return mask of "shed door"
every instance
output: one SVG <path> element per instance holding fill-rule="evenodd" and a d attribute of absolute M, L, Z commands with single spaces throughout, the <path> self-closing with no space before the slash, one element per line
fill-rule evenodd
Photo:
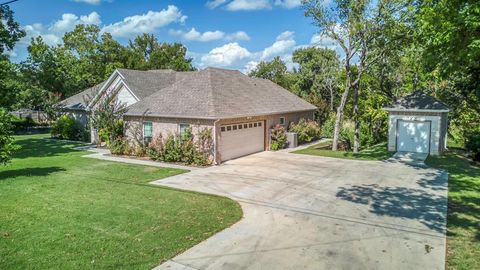
<path fill-rule="evenodd" d="M 219 140 L 219 152 L 221 161 L 224 161 L 262 151 L 264 151 L 264 122 L 248 122 L 250 123 L 245 123 L 226 125 L 221 126 Z"/>
<path fill-rule="evenodd" d="M 399 120 L 398 127 L 397 147 L 397 151 L 412 152 L 429 153 L 430 131 L 430 122 L 424 121 L 426 122 Z"/>

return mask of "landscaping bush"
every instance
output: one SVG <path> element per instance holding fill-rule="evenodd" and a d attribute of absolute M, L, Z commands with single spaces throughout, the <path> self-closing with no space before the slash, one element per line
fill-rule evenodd
<path fill-rule="evenodd" d="M 476 128 L 478 129 L 471 130 L 465 133 L 465 148 L 473 154 L 473 159 L 477 161 L 480 161 L 480 128 Z"/>
<path fill-rule="evenodd" d="M 329 115 L 329 116 L 326 120 L 322 125 L 321 130 L 321 136 L 325 137 L 326 138 L 333 138 L 335 125 L 335 121 L 336 115 L 333 113 Z"/>
<path fill-rule="evenodd" d="M 0 108 L 0 165 L 4 165 L 9 162 L 14 151 L 18 150 L 20 147 L 16 145 L 12 133 L 13 126 L 11 123 L 11 116 L 7 114 L 5 110 Z"/>
<path fill-rule="evenodd" d="M 117 155 L 122 155 L 129 154 L 129 148 L 128 141 L 123 138 L 124 137 L 120 137 L 116 139 L 109 143 L 108 147 L 109 147 L 111 153 Z"/>
<path fill-rule="evenodd" d="M 187 129 L 183 135 L 175 134 L 170 134 L 165 138 L 160 135 L 155 136 L 147 148 L 147 152 L 149 157 L 154 160 L 169 162 L 182 162 L 186 164 L 192 164 L 202 166 L 208 165 L 212 163 L 213 145 L 213 140 L 211 130 L 210 128 L 200 129 L 196 136 L 194 136 L 191 129 Z"/>
<path fill-rule="evenodd" d="M 306 120 L 302 118 L 297 124 L 293 123 L 292 122 L 289 128 L 289 132 L 294 132 L 298 134 L 298 140 L 299 144 L 311 142 L 314 140 L 319 139 L 321 136 L 321 132 L 319 124 L 315 121 L 311 120 Z"/>
<path fill-rule="evenodd" d="M 56 121 L 52 127 L 51 134 L 54 137 L 70 140 L 82 141 L 86 141 L 88 138 L 88 131 L 78 122 L 72 117 L 68 115 L 63 115 Z"/>
<path fill-rule="evenodd" d="M 37 125 L 31 117 L 21 118 L 15 116 L 11 116 L 11 121 L 10 121 L 13 127 L 13 130 L 15 133 L 27 131 L 28 128 L 37 126 Z"/>
<path fill-rule="evenodd" d="M 284 148 L 287 141 L 287 138 L 285 128 L 282 126 L 277 124 L 272 128 L 271 133 L 271 141 L 270 150 L 276 151 Z"/>

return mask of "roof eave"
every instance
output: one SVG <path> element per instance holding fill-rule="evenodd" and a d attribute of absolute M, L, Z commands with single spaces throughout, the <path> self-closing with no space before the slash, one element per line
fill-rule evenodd
<path fill-rule="evenodd" d="M 415 109 L 399 108 L 395 108 L 383 107 L 382 109 L 386 111 L 393 112 L 438 112 L 448 112 L 451 110 L 447 109 Z"/>
<path fill-rule="evenodd" d="M 208 116 L 196 116 L 174 115 L 161 114 L 129 113 L 125 113 L 124 116 L 139 116 L 150 117 L 171 118 L 194 119 L 217 120 L 232 119 L 239 118 L 252 117 L 272 115 L 281 114 L 293 113 L 304 112 L 312 112 L 316 110 L 316 109 L 312 108 L 314 109 L 291 110 L 288 111 L 272 112 L 256 114 L 252 114 L 236 115 L 222 117 Z"/>

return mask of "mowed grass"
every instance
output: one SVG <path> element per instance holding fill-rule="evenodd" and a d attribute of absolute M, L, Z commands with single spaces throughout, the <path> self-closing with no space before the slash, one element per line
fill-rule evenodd
<path fill-rule="evenodd" d="M 147 182 L 186 172 L 182 170 L 123 164 L 80 157 L 88 152 L 72 150 L 75 144 L 41 139 L 46 135 L 18 136 L 17 141 L 22 147 L 9 166 L 0 166 L 0 269 L 149 269 L 198 243 L 239 220 L 243 213 L 237 203 L 227 198 L 152 186 Z"/>
<path fill-rule="evenodd" d="M 449 201 L 448 206 L 447 231 L 447 269 L 480 269 L 480 166 L 459 154 L 450 153 L 443 156 L 428 157 L 426 164 L 432 167 L 448 171 L 449 175 L 448 189 L 449 187 L 448 197 Z"/>
<path fill-rule="evenodd" d="M 334 151 L 327 149 L 322 149 L 327 145 L 331 144 L 331 141 L 324 141 L 304 149 L 298 150 L 291 153 L 302 154 L 330 157 L 335 158 L 354 159 L 361 160 L 385 160 L 391 157 L 393 153 L 387 151 L 387 144 L 385 143 L 379 144 L 366 149 L 362 150 L 357 153 L 355 153 L 348 151 Z"/>

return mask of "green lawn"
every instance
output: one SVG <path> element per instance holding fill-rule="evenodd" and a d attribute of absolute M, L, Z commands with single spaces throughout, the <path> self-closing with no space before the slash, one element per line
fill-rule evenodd
<path fill-rule="evenodd" d="M 176 190 L 149 185 L 147 182 L 185 172 L 181 170 L 132 165 L 82 158 L 87 152 L 72 150 L 75 144 L 40 139 L 46 135 L 18 136 L 17 141 L 22 147 L 9 166 L 0 168 L 0 269 L 149 269 L 198 243 L 239 220 L 243 213 L 237 203 L 226 198 Z"/>
<path fill-rule="evenodd" d="M 474 165 L 471 161 L 460 155 L 452 153 L 446 155 L 435 157 L 429 157 L 426 162 L 428 166 L 448 171 L 449 173 L 448 193 L 449 201 L 447 225 L 447 265 L 448 269 L 480 269 L 480 166 Z"/>
<path fill-rule="evenodd" d="M 295 151 L 291 153 L 312 155 L 329 157 L 338 158 L 352 159 L 365 160 L 385 160 L 391 157 L 392 153 L 388 152 L 386 143 L 379 144 L 356 153 L 344 151 L 332 151 L 328 149 L 320 149 L 323 147 L 331 143 L 331 141 L 325 141 L 301 150 Z"/>

